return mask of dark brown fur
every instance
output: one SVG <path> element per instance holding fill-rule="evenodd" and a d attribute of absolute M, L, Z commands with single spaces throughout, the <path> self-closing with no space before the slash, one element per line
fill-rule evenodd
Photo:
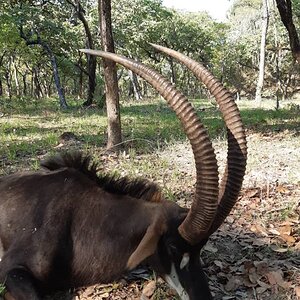
<path fill-rule="evenodd" d="M 117 279 L 126 271 L 150 256 L 153 270 L 170 269 L 170 264 L 163 259 L 165 267 L 160 266 L 159 252 L 156 247 L 170 242 L 166 234 L 172 231 L 172 244 L 177 238 L 184 246 L 181 253 L 186 252 L 186 243 L 182 242 L 177 232 L 177 228 L 187 214 L 187 210 L 170 201 L 161 200 L 157 202 L 150 201 L 158 191 L 157 186 L 145 180 L 130 181 L 126 178 L 96 175 L 96 166 L 90 163 L 90 158 L 76 154 L 67 154 L 46 160 L 43 164 L 44 170 L 6 176 L 0 179 L 0 237 L 5 253 L 0 264 L 0 282 L 6 282 L 7 288 L 17 300 L 40 299 L 40 294 L 68 288 L 107 282 Z"/>
<path fill-rule="evenodd" d="M 91 157 L 82 155 L 82 153 L 78 152 L 67 152 L 62 154 L 51 157 L 41 163 L 41 166 L 47 169 L 52 171 L 57 170 L 68 167 L 79 171 L 86 176 L 97 183 L 101 188 L 110 193 L 121 195 L 127 195 L 139 199 L 141 198 L 146 201 L 150 201 L 158 195 L 161 195 L 159 187 L 154 183 L 142 178 L 131 179 L 128 177 L 120 177 L 116 175 L 106 174 L 97 174 L 98 165 L 94 163 L 91 163 Z"/>

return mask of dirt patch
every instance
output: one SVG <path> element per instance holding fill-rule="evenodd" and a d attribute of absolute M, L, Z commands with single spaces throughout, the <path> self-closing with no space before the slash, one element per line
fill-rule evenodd
<path fill-rule="evenodd" d="M 264 186 L 268 184 L 276 183 L 280 184 L 285 183 L 296 184 L 300 184 L 300 135 L 292 134 L 287 131 L 279 134 L 269 133 L 264 134 L 258 133 L 252 134 L 248 134 L 247 138 L 248 152 L 247 170 L 243 186 L 246 187 Z M 191 175 L 195 175 L 192 152 L 187 141 L 186 143 L 176 143 L 160 153 L 161 157 L 168 161 L 170 165 L 177 167 L 179 171 L 183 171 L 187 172 Z M 219 170 L 222 175 L 226 161 L 226 151 L 227 147 L 225 141 L 218 140 L 213 143 L 216 153 L 219 165 Z"/>

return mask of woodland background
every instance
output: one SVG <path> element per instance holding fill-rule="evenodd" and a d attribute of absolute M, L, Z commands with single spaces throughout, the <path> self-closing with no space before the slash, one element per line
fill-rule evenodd
<path fill-rule="evenodd" d="M 172 61 L 154 52 L 148 42 L 161 44 L 180 51 L 201 62 L 206 66 L 238 97 L 255 98 L 259 68 L 262 30 L 268 20 L 266 36 L 264 79 L 262 96 L 266 98 L 277 98 L 281 102 L 299 93 L 299 65 L 295 63 L 290 51 L 288 34 L 281 21 L 275 1 L 247 0 L 236 0 L 228 14 L 228 21 L 224 23 L 217 22 L 204 12 L 194 13 L 180 12 L 163 7 L 160 0 L 136 0 L 130 1 L 122 0 L 116 1 L 112 0 L 112 23 L 116 52 L 141 61 L 154 67 L 165 75 L 190 97 L 207 97 L 206 90 L 183 68 Z M 62 108 L 74 99 L 79 104 L 89 104 L 93 102 L 100 106 L 104 105 L 104 86 L 101 65 L 87 60 L 85 55 L 79 52 L 80 48 L 90 48 L 101 49 L 98 12 L 96 1 L 79 0 L 51 1 L 0 1 L 0 95 L 2 104 L 13 103 L 14 99 L 30 100 L 39 102 L 48 97 L 60 95 Z M 121 97 L 126 100 L 133 98 L 138 101 L 156 95 L 147 85 L 130 72 L 119 68 L 118 79 Z M 292 1 L 294 24 L 299 31 L 300 1 Z M 267 12 L 261 3 L 268 3 Z"/>
<path fill-rule="evenodd" d="M 300 0 L 234 0 L 226 22 L 216 22 L 205 12 L 189 13 L 165 8 L 160 0 L 112 0 L 111 5 L 113 38 L 116 52 L 143 62 L 161 72 L 191 99 L 201 118 L 208 129 L 217 153 L 221 173 L 226 159 L 226 131 L 215 103 L 205 88 L 184 68 L 171 59 L 155 52 L 148 42 L 160 44 L 177 50 L 203 63 L 233 94 L 241 111 L 248 138 L 249 155 L 244 187 L 237 205 L 220 230 L 211 237 L 202 254 L 204 264 L 215 299 L 248 299 L 295 300 L 300 298 L 300 206 L 300 47 L 298 35 L 300 31 Z M 102 49 L 97 1 L 81 0 L 0 0 L 0 176 L 17 171 L 38 169 L 40 160 L 53 153 L 73 149 L 90 153 L 103 171 L 110 171 L 132 177 L 141 176 L 159 183 L 167 199 L 189 206 L 194 192 L 195 175 L 192 156 L 189 145 L 176 117 L 152 88 L 130 71 L 117 66 L 117 75 L 122 132 L 119 152 L 114 152 L 106 148 L 109 143 L 106 108 L 109 101 L 105 88 L 102 62 L 79 52 L 81 48 Z M 173 292 L 161 281 L 141 270 L 138 280 L 133 282 L 127 278 L 115 283 L 70 292 L 76 299 L 141 299 L 177 299 Z M 276 1 L 292 6 L 292 19 L 294 26 L 293 44 L 279 14 Z"/>

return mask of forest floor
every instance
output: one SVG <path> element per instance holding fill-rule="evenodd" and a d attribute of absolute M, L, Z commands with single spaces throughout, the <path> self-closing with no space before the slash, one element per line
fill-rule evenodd
<path fill-rule="evenodd" d="M 214 299 L 221 300 L 237 299 L 254 300 L 300 300 L 300 112 L 297 107 L 278 113 L 271 110 L 262 110 L 254 111 L 246 107 L 242 114 L 246 126 L 249 156 L 244 184 L 237 204 L 220 229 L 210 238 L 201 255 Z M 189 145 L 184 136 L 177 135 L 176 117 L 169 116 L 166 107 L 156 105 L 145 108 L 143 105 L 125 109 L 124 117 L 126 146 L 123 152 L 117 155 L 103 149 L 103 142 L 95 141 L 93 137 L 101 132 L 101 121 L 90 112 L 85 121 L 82 119 L 86 112 L 62 115 L 61 119 L 54 119 L 57 113 L 47 109 L 36 114 L 15 112 L 6 112 L 0 120 L 1 131 L 0 140 L 0 174 L 10 173 L 18 170 L 38 168 L 38 162 L 50 153 L 72 148 L 90 152 L 98 163 L 107 171 L 116 170 L 120 175 L 142 176 L 155 181 L 162 187 L 165 197 L 178 203 L 183 206 L 189 206 L 193 197 L 195 175 L 192 155 Z M 140 278 L 134 281 L 125 278 L 115 283 L 90 287 L 76 291 L 72 297 L 78 300 L 163 299 L 178 299 L 174 292 L 168 288 L 163 281 L 138 269 L 135 275 Z M 219 163 L 220 173 L 222 173 L 226 162 L 226 144 L 222 127 L 214 113 L 214 108 L 205 108 L 203 114 L 209 128 L 213 128 L 212 136 Z M 149 120 L 160 120 L 166 113 L 168 116 L 164 123 L 157 123 L 154 127 L 149 129 Z M 99 133 L 88 132 L 91 128 Z"/>
<path fill-rule="evenodd" d="M 212 236 L 202 253 L 205 269 L 210 281 L 210 285 L 215 299 L 227 300 L 232 299 L 266 299 L 279 300 L 298 299 L 300 293 L 300 134 L 286 132 L 277 133 L 248 133 L 249 160 L 243 188 L 238 203 L 219 231 Z M 179 142 L 171 145 L 162 151 L 145 155 L 137 156 L 133 159 L 126 157 L 118 158 L 114 156 L 108 158 L 113 169 L 117 163 L 127 173 L 128 164 L 136 167 L 136 173 L 140 168 L 141 162 L 148 161 L 155 165 L 159 164 L 166 166 L 158 181 L 164 186 L 164 190 L 173 192 L 171 196 L 181 205 L 188 207 L 193 196 L 194 170 L 191 150 L 187 142 Z M 144 290 L 143 299 L 177 299 L 173 292 L 168 290 L 167 286 L 160 280 L 151 279 L 138 283 L 128 282 L 124 280 L 120 283 L 108 285 L 91 287 L 85 290 L 77 299 L 139 299 Z M 222 141 L 216 141 L 214 145 L 219 158 L 224 163 L 220 167 L 222 172 L 226 155 L 226 143 Z"/>

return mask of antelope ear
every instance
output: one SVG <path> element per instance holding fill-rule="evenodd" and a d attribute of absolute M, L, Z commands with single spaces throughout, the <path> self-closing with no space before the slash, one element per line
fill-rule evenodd
<path fill-rule="evenodd" d="M 149 225 L 144 236 L 135 251 L 132 253 L 127 262 L 127 269 L 130 270 L 134 268 L 145 259 L 154 253 L 157 247 L 158 242 L 161 236 L 166 230 L 166 226 L 164 222 L 158 222 L 162 220 L 157 220 L 150 225 Z"/>

